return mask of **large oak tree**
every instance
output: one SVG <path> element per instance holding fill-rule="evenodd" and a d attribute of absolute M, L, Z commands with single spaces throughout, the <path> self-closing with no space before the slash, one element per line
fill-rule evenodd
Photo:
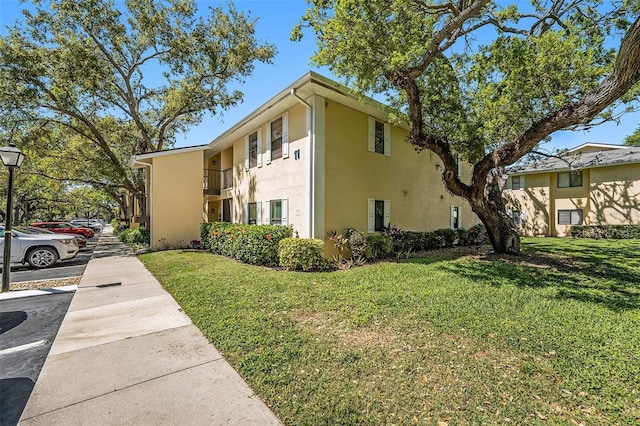
<path fill-rule="evenodd" d="M 132 193 L 144 190 L 142 179 L 127 167 L 131 154 L 171 149 L 176 135 L 199 123 L 206 113 L 218 114 L 242 101 L 242 92 L 233 89 L 252 73 L 256 61 L 269 62 L 275 53 L 275 47 L 257 40 L 254 32 L 256 21 L 238 11 L 230 4 L 224 8 L 209 8 L 208 13 L 198 14 L 196 0 L 128 0 L 116 3 L 112 0 L 32 0 L 22 20 L 15 23 L 6 36 L 0 39 L 0 132 L 4 139 L 11 138 L 19 146 L 44 158 L 32 172 L 73 185 L 86 184 L 118 200 L 118 188 L 124 188 Z"/>
<path fill-rule="evenodd" d="M 293 32 L 293 38 L 301 37 L 304 27 L 311 27 L 317 37 L 317 50 L 312 60 L 317 64 L 326 65 L 360 91 L 367 93 L 387 93 L 396 118 L 410 123 L 409 141 L 419 150 L 427 149 L 437 154 L 444 165 L 442 177 L 445 186 L 452 194 L 465 198 L 486 227 L 494 250 L 499 253 L 520 253 L 520 239 L 516 228 L 505 208 L 502 192 L 505 167 L 514 164 L 557 130 L 585 128 L 617 117 L 623 102 L 637 102 L 640 85 L 640 4 L 636 1 L 618 1 L 605 4 L 595 0 L 534 0 L 530 2 L 391 0 L 307 0 L 310 6 L 300 25 Z M 463 182 L 456 172 L 457 155 L 473 165 L 471 180 Z"/>

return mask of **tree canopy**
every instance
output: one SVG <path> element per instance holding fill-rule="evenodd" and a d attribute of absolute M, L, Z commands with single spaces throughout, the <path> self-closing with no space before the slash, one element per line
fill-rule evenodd
<path fill-rule="evenodd" d="M 638 147 L 640 147 L 640 127 L 638 127 L 635 132 L 630 135 L 627 136 L 624 141 L 624 145 Z"/>
<path fill-rule="evenodd" d="M 443 181 L 449 192 L 466 199 L 487 228 L 495 251 L 519 253 L 519 235 L 507 212 L 501 194 L 505 168 L 520 159 L 557 130 L 586 128 L 617 117 L 615 112 L 638 101 L 640 73 L 640 3 L 622 0 L 605 6 L 598 0 L 534 0 L 530 2 L 389 0 L 308 0 L 310 7 L 292 36 L 301 37 L 305 27 L 311 27 L 317 38 L 317 49 L 312 60 L 319 65 L 326 65 L 360 91 L 367 93 L 386 93 L 393 117 L 410 123 L 409 141 L 419 149 L 427 149 L 437 154 L 444 164 Z M 456 173 L 456 156 L 461 156 L 473 165 L 472 179 L 464 183 Z"/>
<path fill-rule="evenodd" d="M 209 8 L 208 13 L 198 14 L 196 0 L 127 0 L 117 6 L 113 0 L 31 0 L 36 10 L 24 12 L 24 20 L 15 23 L 0 43 L 0 134 L 42 158 L 31 172 L 46 178 L 74 184 L 84 183 L 115 198 L 120 187 L 135 192 L 143 190 L 142 179 L 127 167 L 131 154 L 170 149 L 177 134 L 200 122 L 205 114 L 218 114 L 242 101 L 242 92 L 233 89 L 253 72 L 255 61 L 269 62 L 275 53 L 274 46 L 256 40 L 254 32 L 256 21 L 238 11 L 230 4 L 225 8 Z"/>

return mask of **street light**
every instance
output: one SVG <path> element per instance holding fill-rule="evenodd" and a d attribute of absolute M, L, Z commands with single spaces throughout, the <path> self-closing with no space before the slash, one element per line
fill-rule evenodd
<path fill-rule="evenodd" d="M 8 292 L 10 284 L 11 247 L 12 233 L 11 228 L 12 224 L 13 204 L 13 176 L 14 170 L 20 167 L 26 156 L 11 142 L 8 147 L 0 148 L 0 157 L 3 163 L 8 169 L 9 173 L 7 198 L 5 216 L 4 245 L 4 251 L 2 273 L 2 292 Z"/>

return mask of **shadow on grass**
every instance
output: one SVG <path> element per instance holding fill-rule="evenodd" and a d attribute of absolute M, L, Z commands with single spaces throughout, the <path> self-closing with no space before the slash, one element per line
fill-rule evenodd
<path fill-rule="evenodd" d="M 473 255 L 464 260 L 443 263 L 441 267 L 445 270 L 464 277 L 472 281 L 496 286 L 509 285 L 532 288 L 556 288 L 555 297 L 559 299 L 573 299 L 581 302 L 598 304 L 614 311 L 620 311 L 640 308 L 640 259 L 629 254 L 640 252 L 640 241 L 622 242 L 588 241 L 563 240 L 555 239 L 541 242 L 528 242 L 520 256 L 516 256 L 485 254 Z M 443 258 L 432 259 L 416 259 L 409 262 L 430 264 L 438 262 Z M 454 256 L 452 260 L 462 256 Z"/>

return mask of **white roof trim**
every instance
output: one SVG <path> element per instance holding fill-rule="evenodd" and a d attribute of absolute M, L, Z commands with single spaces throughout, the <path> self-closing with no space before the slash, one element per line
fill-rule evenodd
<path fill-rule="evenodd" d="M 151 159 L 162 156 L 170 155 L 193 152 L 202 151 L 206 150 L 209 147 L 206 145 L 202 145 L 200 146 L 196 146 L 180 148 L 171 149 L 140 154 L 130 156 L 129 167 L 134 169 L 138 166 L 149 166 L 151 163 L 143 163 L 140 161 Z"/>
<path fill-rule="evenodd" d="M 294 105 L 299 102 L 292 97 L 292 90 L 304 99 L 320 92 L 323 88 L 328 91 L 321 95 L 340 103 L 344 104 L 346 100 L 350 101 L 347 105 L 382 120 L 388 120 L 388 114 L 383 110 L 386 106 L 382 103 L 372 98 L 364 96 L 360 97 L 355 92 L 344 85 L 314 72 L 310 71 L 290 85 L 232 126 L 209 143 L 209 148 L 217 148 L 231 142 L 242 134 L 251 131 L 255 126 L 255 120 L 270 110 L 274 110 L 289 101 Z M 400 127 L 408 129 L 405 125 Z"/>
<path fill-rule="evenodd" d="M 568 150 L 568 153 L 573 153 L 580 150 L 588 147 L 603 148 L 611 150 L 616 149 L 625 149 L 629 148 L 628 146 L 624 146 L 612 144 L 608 144 L 588 142 Z"/>

